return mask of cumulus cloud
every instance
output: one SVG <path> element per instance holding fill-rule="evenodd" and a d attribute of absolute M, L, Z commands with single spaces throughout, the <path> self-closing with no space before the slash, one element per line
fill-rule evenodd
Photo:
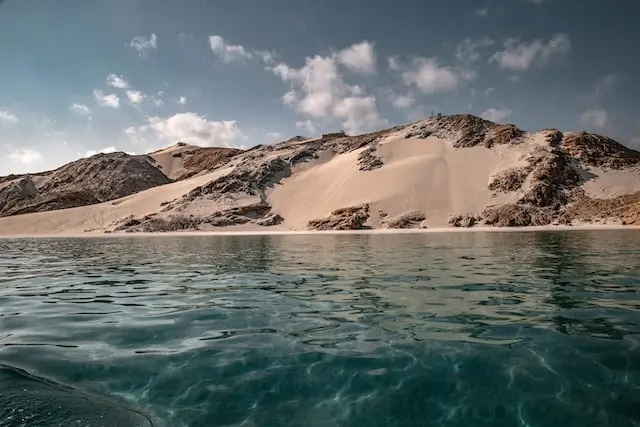
<path fill-rule="evenodd" d="M 368 49 L 374 46 L 364 42 L 349 47 L 339 52 L 324 56 L 318 55 L 306 58 L 305 64 L 300 68 L 292 68 L 283 62 L 271 67 L 271 71 L 287 83 L 291 84 L 291 89 L 282 96 L 283 103 L 290 106 L 300 113 L 313 119 L 334 120 L 339 120 L 347 132 L 358 133 L 378 126 L 384 122 L 379 115 L 375 97 L 366 94 L 361 86 L 347 84 L 341 70 L 345 69 L 365 73 L 375 70 L 375 54 Z"/>
<path fill-rule="evenodd" d="M 141 57 L 145 57 L 152 51 L 157 49 L 157 37 L 155 33 L 153 33 L 148 36 L 136 36 L 130 41 L 129 46 L 138 52 Z"/>
<path fill-rule="evenodd" d="M 490 62 L 495 62 L 500 67 L 507 70 L 516 71 L 525 71 L 534 66 L 541 67 L 547 66 L 556 58 L 568 53 L 571 49 L 571 42 L 569 36 L 563 33 L 558 33 L 547 42 L 537 39 L 530 42 L 523 42 L 518 39 L 507 39 L 504 43 L 504 50 L 497 52 L 490 58 Z"/>
<path fill-rule="evenodd" d="M 283 136 L 281 133 L 277 132 L 269 132 L 268 134 L 267 132 L 267 137 L 271 140 L 280 140 Z"/>
<path fill-rule="evenodd" d="M 228 44 L 221 36 L 214 35 L 209 37 L 209 41 L 210 47 L 214 54 L 221 58 L 223 63 L 229 64 L 229 63 L 241 61 L 252 58 L 252 53 L 246 50 L 243 46 L 239 45 Z"/>
<path fill-rule="evenodd" d="M 489 108 L 481 114 L 481 118 L 495 122 L 500 122 L 512 114 L 512 110 L 508 108 L 500 109 L 493 108 Z"/>
<path fill-rule="evenodd" d="M 404 109 L 412 107 L 416 102 L 415 97 L 410 93 L 406 94 L 392 94 L 391 99 L 392 105 L 396 108 L 400 109 Z"/>
<path fill-rule="evenodd" d="M 20 149 L 15 149 L 9 153 L 8 157 L 12 162 L 17 163 L 24 166 L 33 166 L 42 163 L 44 159 L 43 155 L 40 152 L 30 148 L 18 148 Z"/>
<path fill-rule="evenodd" d="M 98 150 L 90 150 L 85 153 L 84 157 L 90 157 L 95 155 L 99 153 L 107 154 L 110 153 L 117 151 L 116 147 L 112 146 L 111 146 Z"/>
<path fill-rule="evenodd" d="M 126 95 L 129 101 L 132 105 L 138 105 L 143 101 L 146 96 L 141 91 L 133 90 L 126 90 Z"/>
<path fill-rule="evenodd" d="M 107 83 L 111 86 L 116 87 L 114 88 L 124 89 L 128 87 L 129 85 L 127 81 L 121 76 L 118 76 L 114 74 L 110 74 L 107 78 Z"/>
<path fill-rule="evenodd" d="M 19 120 L 17 116 L 12 112 L 8 110 L 6 110 L 0 109 L 0 122 L 11 123 L 17 123 Z"/>
<path fill-rule="evenodd" d="M 149 128 L 154 131 L 162 139 L 168 142 L 172 143 L 180 141 L 203 146 L 222 146 L 226 147 L 237 146 L 246 138 L 236 121 L 209 121 L 204 117 L 192 112 L 180 113 L 167 118 L 154 117 L 150 118 Z"/>
<path fill-rule="evenodd" d="M 419 57 L 413 59 L 402 73 L 402 77 L 405 83 L 410 86 L 414 86 L 424 94 L 429 94 L 449 92 L 456 90 L 465 80 L 469 80 L 474 76 L 471 72 L 439 64 L 437 58 L 425 58 Z"/>
<path fill-rule="evenodd" d="M 178 99 L 178 103 L 182 105 L 186 105 L 187 101 L 187 98 L 184 96 L 180 96 L 179 101 Z"/>
<path fill-rule="evenodd" d="M 313 136 L 318 134 L 318 130 L 314 123 L 310 120 L 305 120 L 303 121 L 297 121 L 296 123 L 296 127 L 303 129 L 304 131 L 308 133 L 308 136 Z"/>
<path fill-rule="evenodd" d="M 333 111 L 336 116 L 342 119 L 343 126 L 347 132 L 355 134 L 364 132 L 386 124 L 386 122 L 380 118 L 377 107 L 375 97 L 371 96 L 351 96 L 342 99 L 335 105 Z"/>
<path fill-rule="evenodd" d="M 458 60 L 464 63 L 470 63 L 475 62 L 480 59 L 483 50 L 493 45 L 494 41 L 487 37 L 478 40 L 474 40 L 470 38 L 466 38 L 457 46 L 455 55 Z"/>
<path fill-rule="evenodd" d="M 348 68 L 356 72 L 363 74 L 374 74 L 376 67 L 376 59 L 373 42 L 364 41 L 344 49 L 337 54 L 337 58 L 339 62 Z"/>
<path fill-rule="evenodd" d="M 84 104 L 72 103 L 69 108 L 73 112 L 80 115 L 89 115 L 91 112 L 90 108 Z"/>
<path fill-rule="evenodd" d="M 606 110 L 598 108 L 594 108 L 585 111 L 581 116 L 581 120 L 585 125 L 594 127 L 600 129 L 604 128 L 608 121 L 608 114 Z"/>
<path fill-rule="evenodd" d="M 93 94 L 96 101 L 100 106 L 114 108 L 120 108 L 120 101 L 119 97 L 115 94 L 106 94 L 100 90 L 93 90 Z"/>

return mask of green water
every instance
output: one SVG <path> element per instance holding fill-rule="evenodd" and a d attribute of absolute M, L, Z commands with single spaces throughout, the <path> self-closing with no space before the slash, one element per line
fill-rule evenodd
<path fill-rule="evenodd" d="M 381 235 L 320 235 L 0 240 L 0 426 L 529 426 L 640 426 L 640 233 L 636 231 L 558 232 Z"/>

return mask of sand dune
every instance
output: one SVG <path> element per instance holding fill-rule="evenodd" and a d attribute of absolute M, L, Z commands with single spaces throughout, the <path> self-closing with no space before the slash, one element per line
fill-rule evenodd
<path fill-rule="evenodd" d="M 439 228 L 453 225 L 542 226 L 551 224 L 612 223 L 633 223 L 638 216 L 640 194 L 640 154 L 600 136 L 573 132 L 565 144 L 562 133 L 554 130 L 528 133 L 509 125 L 499 125 L 471 116 L 437 116 L 412 124 L 374 133 L 351 137 L 323 138 L 262 146 L 243 152 L 220 149 L 206 149 L 180 144 L 150 154 L 157 167 L 169 178 L 182 180 L 152 188 L 113 201 L 61 210 L 0 218 L 0 235 L 104 233 L 116 230 L 136 232 L 198 230 L 206 231 L 307 230 L 314 224 L 330 229 L 413 227 Z"/>

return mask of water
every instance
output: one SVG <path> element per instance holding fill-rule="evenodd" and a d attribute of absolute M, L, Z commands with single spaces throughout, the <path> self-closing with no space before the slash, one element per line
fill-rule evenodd
<path fill-rule="evenodd" d="M 450 234 L 192 237 L 0 240 L 0 426 L 522 426 L 640 426 L 640 232 L 633 231 L 550 233 L 454 233 Z"/>

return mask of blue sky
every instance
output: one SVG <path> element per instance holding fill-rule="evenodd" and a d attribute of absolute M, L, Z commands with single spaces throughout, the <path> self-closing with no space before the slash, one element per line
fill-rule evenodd
<path fill-rule="evenodd" d="M 392 1 L 348 0 L 59 0 L 55 1 L 0 0 L 0 145 L 0 174 L 47 169 L 95 152 L 118 150 L 139 153 L 166 146 L 180 140 L 205 145 L 249 147 L 290 137 L 340 129 L 355 133 L 416 120 L 435 112 L 452 113 L 468 112 L 533 130 L 552 126 L 564 130 L 584 129 L 609 135 L 630 146 L 640 148 L 640 57 L 638 53 L 640 2 L 629 0 L 396 0 Z"/>

